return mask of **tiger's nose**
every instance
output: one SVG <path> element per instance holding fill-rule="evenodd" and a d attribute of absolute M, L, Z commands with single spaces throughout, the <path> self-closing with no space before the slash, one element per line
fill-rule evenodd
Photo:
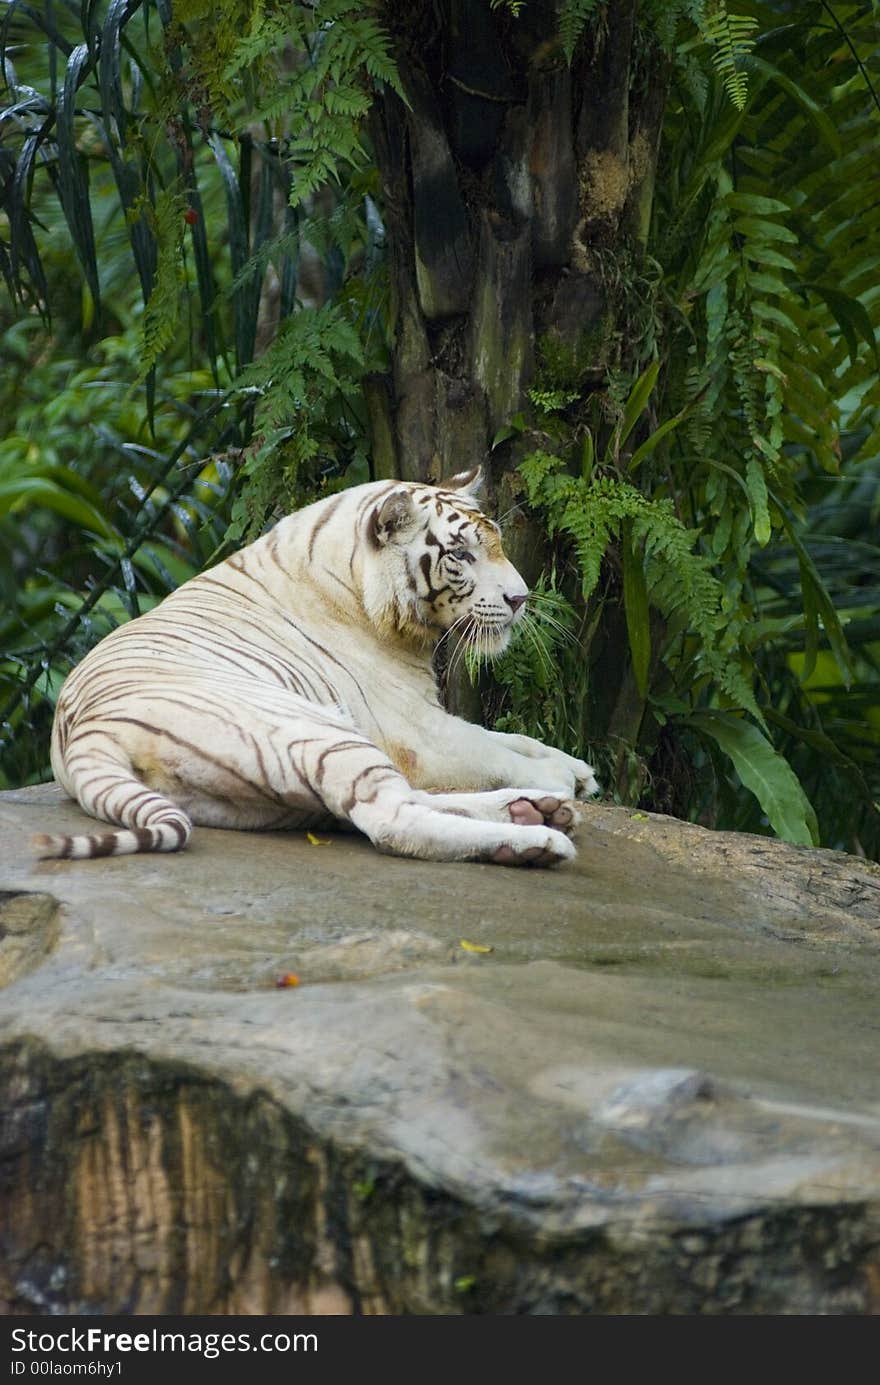
<path fill-rule="evenodd" d="M 504 599 L 510 607 L 513 612 L 516 612 L 520 607 L 524 605 L 527 599 L 528 593 L 512 595 L 505 593 Z"/>

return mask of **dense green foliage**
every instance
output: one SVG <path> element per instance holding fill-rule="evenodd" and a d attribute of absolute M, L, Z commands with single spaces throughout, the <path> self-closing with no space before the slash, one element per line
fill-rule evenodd
<path fill-rule="evenodd" d="M 872 175 L 878 155 L 877 24 L 871 4 L 642 0 L 637 37 L 644 63 L 667 64 L 670 78 L 649 245 L 602 252 L 600 268 L 618 325 L 611 339 L 568 354 L 539 342 L 539 372 L 524 407 L 494 439 L 496 457 L 518 458 L 529 503 L 555 540 L 523 639 L 498 665 L 498 725 L 522 728 L 597 758 L 604 783 L 621 799 L 705 821 L 880 855 L 880 550 L 880 376 L 876 240 L 880 200 Z M 6 84 L 0 116 L 0 268 L 5 280 L 0 455 L 0 722 L 0 784 L 44 776 L 52 699 L 69 666 L 113 623 L 126 619 L 286 508 L 372 474 L 363 376 L 384 368 L 393 321 L 383 255 L 383 215 L 364 122 L 374 84 L 399 82 L 377 4 L 178 0 L 99 0 L 99 4 L 8 5 L 3 32 Z M 566 0 L 554 39 L 570 61 L 579 44 L 601 41 L 602 3 Z M 628 650 L 626 695 L 604 713 L 610 736 L 598 747 L 590 734 L 606 661 Z M 527 5 L 504 3 L 513 23 Z"/>
<path fill-rule="evenodd" d="M 560 643 L 550 686 L 533 654 L 528 678 L 501 666 L 511 688 L 504 725 L 523 730 L 554 708 L 545 732 L 559 743 L 583 748 L 604 669 L 602 649 L 582 655 L 604 623 L 603 604 L 623 604 L 634 685 L 608 715 L 612 736 L 591 751 L 622 796 L 707 820 L 761 831 L 764 820 L 789 840 L 880 852 L 878 737 L 880 554 L 875 538 L 880 495 L 876 229 L 880 207 L 870 171 L 877 163 L 880 107 L 871 77 L 878 29 L 871 7 L 788 6 L 787 23 L 767 7 L 753 7 L 763 26 L 747 58 L 748 92 L 693 65 L 686 45 L 677 45 L 648 257 L 636 262 L 616 257 L 604 266 L 610 292 L 621 300 L 627 329 L 608 355 L 609 389 L 588 388 L 595 357 L 561 358 L 550 341 L 531 404 L 495 442 L 521 432 L 530 446 L 522 466 L 530 503 L 543 509 L 552 531 L 569 536 L 585 610 L 578 644 Z"/>

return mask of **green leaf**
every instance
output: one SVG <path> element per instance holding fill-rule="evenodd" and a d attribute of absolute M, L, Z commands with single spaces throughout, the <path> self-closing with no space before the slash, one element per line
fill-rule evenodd
<path fill-rule="evenodd" d="M 733 226 L 734 231 L 752 240 L 774 240 L 797 244 L 798 236 L 787 227 L 779 223 L 745 216 L 737 219 Z"/>
<path fill-rule="evenodd" d="M 687 405 L 676 415 L 659 426 L 634 453 L 629 463 L 628 470 L 630 474 L 650 456 L 664 437 L 672 432 L 689 416 L 694 406 L 693 402 Z"/>
<path fill-rule="evenodd" d="M 145 303 L 149 298 L 155 266 L 155 249 L 149 227 L 138 209 L 138 203 L 145 191 L 139 165 L 135 158 L 130 157 L 126 139 L 128 120 L 123 93 L 121 69 L 121 31 L 139 5 L 141 0 L 124 0 L 111 0 L 101 33 L 99 69 L 102 121 L 95 122 L 101 133 L 110 158 L 122 205 L 126 215 L 131 243 L 142 287 Z"/>
<path fill-rule="evenodd" d="M 872 803 L 872 796 L 870 788 L 859 765 L 849 756 L 825 733 L 814 728 L 803 726 L 769 707 L 766 712 L 768 721 L 777 726 L 787 734 L 813 749 L 825 760 L 846 770 L 864 800 Z"/>
<path fill-rule="evenodd" d="M 605 455 L 606 466 L 612 464 L 616 454 L 626 441 L 644 410 L 656 384 L 661 364 L 659 360 L 655 360 L 647 368 L 636 382 L 624 406 L 620 422 L 609 443 Z"/>
<path fill-rule="evenodd" d="M 804 662 L 800 675 L 801 683 L 805 684 L 810 677 L 815 667 L 819 645 L 819 606 L 816 595 L 816 588 L 810 577 L 801 571 L 801 589 L 804 619 Z"/>
<path fill-rule="evenodd" d="M 0 515 L 20 510 L 29 505 L 44 506 L 92 532 L 108 537 L 119 538 L 115 530 L 93 506 L 79 496 L 71 494 L 52 481 L 39 477 L 20 477 L 11 482 L 0 482 Z"/>
<path fill-rule="evenodd" d="M 592 432 L 588 427 L 584 434 L 581 451 L 581 475 L 583 480 L 588 482 L 592 475 L 595 458 L 595 446 Z"/>
<path fill-rule="evenodd" d="M 768 505 L 768 493 L 763 468 L 755 458 L 749 458 L 746 468 L 746 484 L 752 511 L 755 539 L 763 548 L 769 540 L 772 532 Z"/>
<path fill-rule="evenodd" d="M 840 137 L 832 121 L 821 107 L 799 84 L 768 61 L 752 52 L 750 62 L 757 70 L 778 85 L 793 99 L 813 125 L 822 140 L 834 154 L 839 157 L 842 151 Z"/>
<path fill-rule="evenodd" d="M 786 532 L 797 556 L 805 608 L 811 603 L 810 609 L 815 606 L 821 619 L 826 636 L 846 686 L 850 684 L 853 670 L 851 654 L 834 604 L 810 555 L 798 535 L 793 519 L 774 494 L 773 498 L 781 513 Z"/>
<path fill-rule="evenodd" d="M 866 308 L 859 300 L 839 290 L 820 283 L 807 283 L 805 286 L 823 298 L 836 320 L 847 342 L 851 362 L 855 364 L 858 347 L 858 336 L 862 337 L 874 354 L 875 360 L 880 366 L 880 347 L 878 347 L 877 336 Z"/>
<path fill-rule="evenodd" d="M 226 195 L 228 233 L 233 276 L 239 275 L 249 259 L 249 237 L 242 190 L 237 175 L 220 136 L 214 132 L 208 140 L 224 183 Z M 255 334 L 254 296 L 248 281 L 233 289 L 233 300 L 235 327 L 236 358 L 240 370 L 252 359 Z"/>
<path fill-rule="evenodd" d="M 29 199 L 35 161 L 42 139 L 41 134 L 29 134 L 24 141 L 8 189 L 8 200 L 5 209 L 9 218 L 11 237 L 11 279 L 24 299 L 19 267 L 23 262 L 37 297 L 39 309 L 44 315 L 48 315 L 48 287 L 36 242 L 31 227 Z"/>
<path fill-rule="evenodd" d="M 58 48 L 65 57 L 69 56 L 73 47 L 55 26 L 50 6 L 44 4 L 38 9 L 30 5 L 19 3 L 15 0 L 11 0 L 7 5 L 7 13 L 0 31 L 0 63 L 8 57 L 7 42 L 8 29 L 13 18 L 17 12 L 23 13 L 45 33 L 54 47 Z"/>
<path fill-rule="evenodd" d="M 721 471 L 731 478 L 739 487 L 742 491 L 745 497 L 750 501 L 749 490 L 745 480 L 741 474 L 727 464 L 709 457 L 705 457 L 701 459 L 706 465 Z"/>
<path fill-rule="evenodd" d="M 742 212 L 748 215 L 761 217 L 790 211 L 789 205 L 785 202 L 762 195 L 736 191 L 728 194 L 724 200 L 726 205 L 735 211 Z"/>
<path fill-rule="evenodd" d="M 729 757 L 743 785 L 755 795 L 775 834 L 783 840 L 800 845 L 818 845 L 819 837 L 815 813 L 797 777 L 789 764 L 756 726 L 732 714 L 719 711 L 700 711 L 692 714 L 683 720 L 697 731 L 712 738 L 723 752 Z"/>
<path fill-rule="evenodd" d="M 781 268 L 797 273 L 797 267 L 790 258 L 761 243 L 750 240 L 744 245 L 744 255 L 750 260 L 762 265 Z"/>
<path fill-rule="evenodd" d="M 767 293 L 788 298 L 791 294 L 790 286 L 782 279 L 777 276 L 749 268 L 746 273 L 746 280 L 753 291 Z"/>
<path fill-rule="evenodd" d="M 504 425 L 497 430 L 492 440 L 491 446 L 493 450 L 504 442 L 522 433 L 526 425 L 525 414 L 520 411 L 513 416 L 509 424 Z"/>
<path fill-rule="evenodd" d="M 68 61 L 61 98 L 57 113 L 58 185 L 60 198 L 76 251 L 81 263 L 94 304 L 99 306 L 100 296 L 94 232 L 89 195 L 86 160 L 76 148 L 75 134 L 76 96 L 80 85 L 93 60 L 86 44 L 82 44 L 75 48 Z"/>
<path fill-rule="evenodd" d="M 647 695 L 651 648 L 648 594 L 643 561 L 633 536 L 633 520 L 626 519 L 622 526 L 623 585 L 625 613 L 634 673 L 640 696 L 644 699 Z"/>

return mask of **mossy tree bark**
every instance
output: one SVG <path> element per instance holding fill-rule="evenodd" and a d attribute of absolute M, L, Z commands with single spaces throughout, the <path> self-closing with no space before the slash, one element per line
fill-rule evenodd
<path fill-rule="evenodd" d="M 522 490 L 514 469 L 524 452 L 541 443 L 528 433 L 492 450 L 495 434 L 524 408 L 548 341 L 578 360 L 579 387 L 590 394 L 602 390 L 610 366 L 625 362 L 627 350 L 620 303 L 601 267 L 608 257 L 641 255 L 647 239 L 665 89 L 665 65 L 660 51 L 637 30 L 637 0 L 601 7 L 598 23 L 584 31 L 569 65 L 558 34 L 560 4 L 532 0 L 516 15 L 485 0 L 440 0 L 403 5 L 387 0 L 384 19 L 394 37 L 408 107 L 390 90 L 375 107 L 373 137 L 383 185 L 394 325 L 391 377 L 374 378 L 368 387 L 377 475 L 434 480 L 491 458 L 490 504 L 503 516 L 508 552 L 531 582 L 550 557 L 542 528 L 516 509 Z M 617 666 L 603 672 L 606 690 L 594 735 L 613 727 L 634 739 L 642 709 L 633 709 L 626 666 L 626 643 L 613 634 Z"/>

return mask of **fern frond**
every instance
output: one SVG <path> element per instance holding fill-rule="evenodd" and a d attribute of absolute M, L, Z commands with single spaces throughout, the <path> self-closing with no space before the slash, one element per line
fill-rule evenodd
<path fill-rule="evenodd" d="M 754 46 L 754 32 L 757 27 L 757 20 L 752 17 L 729 13 L 725 0 L 706 0 L 698 21 L 703 37 L 712 47 L 712 61 L 736 110 L 745 110 L 748 94 L 748 80 L 742 68 L 742 60 Z"/>
<path fill-rule="evenodd" d="M 559 16 L 558 25 L 559 38 L 567 61 L 571 63 L 576 48 L 589 20 L 599 8 L 599 0 L 564 0 Z"/>
<path fill-rule="evenodd" d="M 561 458 L 537 450 L 520 463 L 530 504 L 545 511 L 550 531 L 568 535 L 576 552 L 584 601 L 588 601 L 598 584 L 602 562 L 612 541 L 620 541 L 625 523 L 630 524 L 635 547 L 643 551 L 647 590 L 650 603 L 696 638 L 695 665 L 734 706 L 747 710 L 759 721 L 763 720 L 749 679 L 743 671 L 736 637 L 739 632 L 729 600 L 708 559 L 696 550 L 700 534 L 682 524 L 669 498 L 649 498 L 631 484 L 606 474 L 589 481 L 566 474 Z"/>
<path fill-rule="evenodd" d="M 247 483 L 233 509 L 227 539 L 238 541 L 256 536 L 273 508 L 293 509 L 302 501 L 302 469 L 328 447 L 335 402 L 354 395 L 364 367 L 364 350 L 360 336 L 340 305 L 326 304 L 319 308 L 302 308 L 286 320 L 274 341 L 259 360 L 253 363 L 240 375 L 240 390 L 257 398 L 254 413 L 254 441 L 248 449 L 243 470 Z"/>
<path fill-rule="evenodd" d="M 179 317 L 183 275 L 183 237 L 186 199 L 178 184 L 159 193 L 153 205 L 145 198 L 137 207 L 146 220 L 154 236 L 156 245 L 156 268 L 150 295 L 145 305 L 142 323 L 142 342 L 139 367 L 136 383 L 142 383 L 154 368 L 175 337 Z"/>

